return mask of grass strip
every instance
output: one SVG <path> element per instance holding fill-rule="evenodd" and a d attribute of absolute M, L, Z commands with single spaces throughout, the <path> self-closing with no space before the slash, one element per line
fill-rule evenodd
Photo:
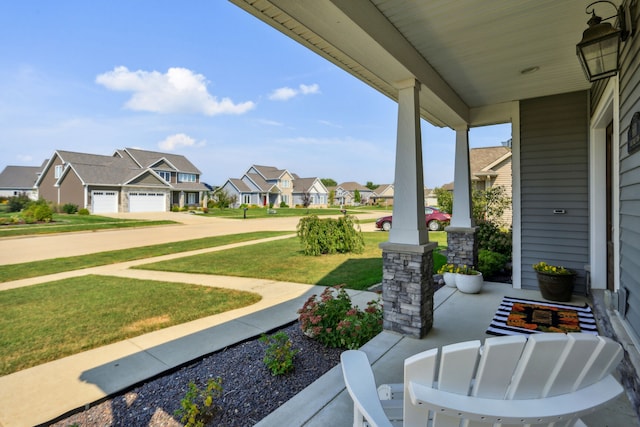
<path fill-rule="evenodd" d="M 80 256 L 59 258 L 8 265 L 0 265 L 0 283 L 68 271 L 141 259 L 170 254 L 213 247 L 276 236 L 291 233 L 287 231 L 264 231 L 212 237 L 146 246 L 128 249 L 102 252 Z"/>
<path fill-rule="evenodd" d="M 103 276 L 90 275 L 0 292 L 0 331 L 0 376 L 73 354 L 171 326 L 253 304 L 261 299 L 260 294 L 194 285 Z"/>
<path fill-rule="evenodd" d="M 382 281 L 382 252 L 378 245 L 388 239 L 388 234 L 380 232 L 363 233 L 366 248 L 362 254 L 340 254 L 317 256 L 304 256 L 298 238 L 286 239 L 247 246 L 172 260 L 170 263 L 164 262 L 145 264 L 134 268 L 162 271 L 209 274 L 259 278 L 300 283 L 328 286 L 345 284 L 347 288 L 363 290 Z M 434 252 L 434 267 L 436 271 L 447 259 L 441 254 Z"/>

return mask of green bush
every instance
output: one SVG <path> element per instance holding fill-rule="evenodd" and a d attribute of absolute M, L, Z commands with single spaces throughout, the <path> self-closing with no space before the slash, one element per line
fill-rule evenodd
<path fill-rule="evenodd" d="M 295 356 L 299 350 L 292 349 L 292 343 L 285 332 L 281 331 L 270 336 L 264 335 L 260 338 L 260 341 L 268 345 L 263 361 L 267 367 L 271 372 L 273 376 L 286 374 L 294 369 L 293 361 Z"/>
<path fill-rule="evenodd" d="M 364 250 L 364 239 L 360 230 L 355 228 L 357 224 L 351 216 L 346 215 L 336 219 L 332 218 L 325 218 L 321 219 L 314 215 L 310 215 L 302 218 L 297 225 L 297 234 L 303 246 L 303 253 L 306 255 L 316 255 L 342 253 L 362 253 Z"/>
<path fill-rule="evenodd" d="M 503 269 L 510 258 L 506 255 L 499 253 L 490 251 L 485 249 L 481 249 L 478 253 L 478 269 L 482 272 L 485 277 L 493 275 Z"/>
<path fill-rule="evenodd" d="M 80 209 L 79 208 L 78 214 L 81 215 L 90 215 L 90 213 L 88 209 L 84 208 Z"/>
<path fill-rule="evenodd" d="M 78 209 L 78 205 L 76 205 L 71 203 L 67 203 L 62 206 L 62 211 L 67 214 L 73 214 L 77 213 Z"/>
<path fill-rule="evenodd" d="M 50 222 L 53 218 L 53 212 L 50 206 L 42 198 L 36 202 L 32 202 L 25 208 L 21 214 L 26 223 L 46 222 Z"/>
<path fill-rule="evenodd" d="M 484 221 L 479 223 L 478 224 L 478 231 L 477 236 L 479 249 L 484 249 L 505 255 L 510 259 L 512 255 L 512 234 L 511 230 L 507 231 L 503 231 L 496 223 L 489 221 Z"/>
<path fill-rule="evenodd" d="M 27 194 L 23 192 L 15 196 L 9 197 L 7 201 L 8 208 L 9 212 L 19 212 L 26 208 L 28 204 L 32 202 L 32 201 Z"/>
<path fill-rule="evenodd" d="M 280 208 L 288 208 L 289 206 L 288 204 L 283 201 L 280 204 Z"/>
<path fill-rule="evenodd" d="M 298 311 L 300 326 L 305 334 L 317 340 L 325 346 L 352 349 L 359 348 L 382 331 L 383 312 L 379 301 L 373 300 L 369 302 L 367 308 L 363 311 L 353 307 L 349 296 L 343 286 L 327 287 L 319 298 L 313 294 Z"/>
<path fill-rule="evenodd" d="M 189 388 L 181 402 L 181 408 L 175 411 L 173 414 L 180 417 L 181 422 L 186 422 L 185 427 L 204 427 L 215 415 L 219 408 L 214 404 L 213 399 L 221 397 L 223 391 L 221 378 L 217 377 L 208 381 L 206 389 L 202 390 L 196 386 L 194 382 L 189 382 Z"/>

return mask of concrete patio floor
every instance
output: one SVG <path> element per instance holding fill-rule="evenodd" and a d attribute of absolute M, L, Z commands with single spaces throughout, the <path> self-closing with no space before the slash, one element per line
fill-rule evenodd
<path fill-rule="evenodd" d="M 362 348 L 367 354 L 372 365 L 377 384 L 388 383 L 401 383 L 403 378 L 403 363 L 405 358 L 428 349 L 458 342 L 490 337 L 485 332 L 503 296 L 511 296 L 535 300 L 542 300 L 539 292 L 512 289 L 510 285 L 498 283 L 485 283 L 482 292 L 478 294 L 465 294 L 450 288 L 442 288 L 435 293 L 434 303 L 435 311 L 433 328 L 425 338 L 419 340 L 401 336 L 391 332 L 383 332 Z M 274 426 L 351 426 L 353 421 L 352 402 L 345 388 L 342 377 L 341 366 L 337 366 L 270 415 L 256 425 L 261 427 Z M 640 425 L 635 412 L 627 396 L 623 394 L 607 407 L 583 420 L 588 426 L 599 427 L 631 427 Z M 584 299 L 574 296 L 573 303 L 583 303 Z"/>

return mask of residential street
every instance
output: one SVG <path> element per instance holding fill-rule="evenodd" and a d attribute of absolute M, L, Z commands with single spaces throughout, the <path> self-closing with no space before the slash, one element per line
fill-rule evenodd
<path fill-rule="evenodd" d="M 242 220 L 211 217 L 182 213 L 165 212 L 163 213 L 145 213 L 141 214 L 127 213 L 111 215 L 123 218 L 136 218 L 154 220 L 171 220 L 181 223 L 173 225 L 73 233 L 64 233 L 52 235 L 30 236 L 0 239 L 0 265 L 21 263 L 46 259 L 83 255 L 100 252 L 216 236 L 259 231 L 295 231 L 300 217 L 276 217 L 264 219 L 254 219 Z M 375 231 L 374 223 L 361 224 L 362 231 Z M 379 213 L 358 215 L 361 218 L 375 218 Z"/>

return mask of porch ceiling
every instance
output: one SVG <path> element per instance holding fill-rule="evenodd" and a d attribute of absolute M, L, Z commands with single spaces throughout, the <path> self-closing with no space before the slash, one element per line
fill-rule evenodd
<path fill-rule="evenodd" d="M 416 78 L 423 84 L 420 98 L 422 116 L 434 125 L 451 127 L 488 124 L 502 120 L 510 101 L 587 89 L 590 85 L 584 76 L 575 53 L 575 45 L 580 40 L 589 16 L 585 14 L 585 7 L 590 1 L 574 0 L 472 0 L 458 1 L 440 0 L 418 1 L 394 0 L 229 0 L 334 63 L 396 101 L 395 83 L 410 78 Z M 614 11 L 609 5 L 599 5 L 596 10 L 600 16 L 610 16 Z M 540 67 L 537 72 L 523 75 L 521 71 L 533 67 Z"/>

